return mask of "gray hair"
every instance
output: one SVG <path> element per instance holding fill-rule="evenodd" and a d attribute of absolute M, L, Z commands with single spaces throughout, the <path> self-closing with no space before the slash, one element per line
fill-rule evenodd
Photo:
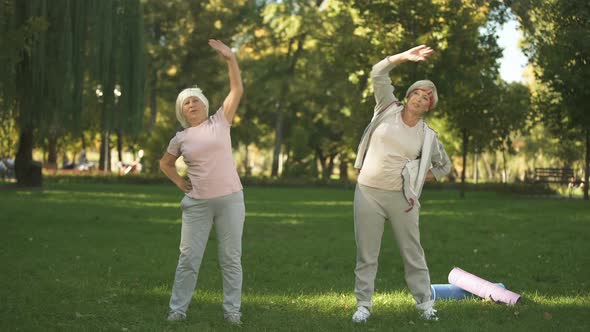
<path fill-rule="evenodd" d="M 438 98 L 437 89 L 433 82 L 429 80 L 419 80 L 412 84 L 408 89 L 405 96 L 406 98 L 415 90 L 429 90 L 432 92 L 431 95 L 431 104 L 429 109 L 431 109 L 435 108 L 438 102 Z"/>

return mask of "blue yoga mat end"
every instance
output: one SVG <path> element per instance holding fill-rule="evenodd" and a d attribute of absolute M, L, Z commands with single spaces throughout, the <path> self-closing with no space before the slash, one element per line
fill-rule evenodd
<path fill-rule="evenodd" d="M 476 295 L 466 291 L 463 289 L 451 284 L 432 284 L 431 288 L 433 300 L 441 300 L 454 299 L 459 300 L 467 298 L 475 297 Z M 497 283 L 495 284 L 505 289 L 505 285 L 502 283 Z"/>

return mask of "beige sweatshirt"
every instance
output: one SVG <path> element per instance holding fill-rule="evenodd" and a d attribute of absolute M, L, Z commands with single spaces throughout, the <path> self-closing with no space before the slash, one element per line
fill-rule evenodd
<path fill-rule="evenodd" d="M 403 186 L 402 171 L 404 167 L 409 160 L 414 160 L 419 157 L 421 148 L 424 142 L 424 124 L 421 119 L 415 126 L 411 127 L 405 124 L 401 118 L 401 112 L 388 112 L 390 113 L 377 127 L 370 138 L 370 142 L 358 180 L 359 183 L 367 186 L 386 190 L 401 191 Z"/>

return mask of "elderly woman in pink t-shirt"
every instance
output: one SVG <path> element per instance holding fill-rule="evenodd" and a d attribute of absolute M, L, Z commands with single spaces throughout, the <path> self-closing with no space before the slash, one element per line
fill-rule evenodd
<path fill-rule="evenodd" d="M 170 304 L 170 310 L 167 319 L 171 321 L 184 320 L 196 285 L 198 273 L 211 228 L 215 226 L 218 243 L 219 261 L 223 276 L 223 286 L 224 298 L 223 307 L 225 320 L 233 324 L 241 324 L 241 290 L 242 286 L 241 243 L 245 211 L 242 187 L 232 155 L 230 132 L 231 124 L 243 93 L 243 88 L 238 63 L 230 48 L 218 40 L 209 40 L 209 45 L 225 59 L 228 65 L 230 85 L 230 92 L 217 112 L 209 117 L 209 102 L 198 87 L 182 90 L 176 99 L 176 115 L 178 120 L 185 129 L 174 136 L 160 162 L 160 167 L 163 172 L 185 195 L 181 202 L 182 214 L 182 222 L 180 252 Z M 188 181 L 178 174 L 175 167 L 175 162 L 181 155 L 188 167 Z"/>

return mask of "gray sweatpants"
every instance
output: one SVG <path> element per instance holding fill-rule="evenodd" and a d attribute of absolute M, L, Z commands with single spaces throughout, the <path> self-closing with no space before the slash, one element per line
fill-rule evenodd
<path fill-rule="evenodd" d="M 423 249 L 420 243 L 419 222 L 419 209 L 415 207 L 408 212 L 404 212 L 410 207 L 404 198 L 402 192 L 378 189 L 357 184 L 354 199 L 354 214 L 355 236 L 357 247 L 355 293 L 357 300 L 357 305 L 371 308 L 374 289 L 374 283 L 378 267 L 378 260 L 385 221 L 389 221 L 404 264 L 405 278 L 407 285 L 417 304 L 417 309 L 426 310 L 432 307 L 434 303 L 431 293 L 429 273 L 426 262 Z"/>
<path fill-rule="evenodd" d="M 224 315 L 240 313 L 242 280 L 241 251 L 241 244 L 245 212 L 243 192 L 239 191 L 225 196 L 211 199 L 195 199 L 185 196 L 181 202 L 182 214 L 182 223 L 180 247 L 180 252 L 170 304 L 170 312 L 186 313 L 195 289 L 200 266 L 212 226 L 215 225 L 218 243 L 218 258 L 223 277 L 223 284 L 224 300 L 223 305 Z"/>

